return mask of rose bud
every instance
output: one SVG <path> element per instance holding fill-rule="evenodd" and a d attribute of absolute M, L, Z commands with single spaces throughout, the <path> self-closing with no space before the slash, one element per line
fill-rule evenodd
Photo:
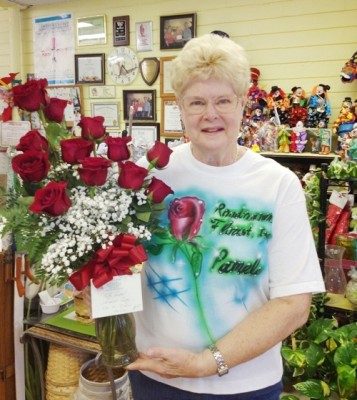
<path fill-rule="evenodd" d="M 130 189 L 137 190 L 141 188 L 145 179 L 148 174 L 148 169 L 141 167 L 130 161 L 126 161 L 125 163 L 119 163 L 120 171 L 118 181 L 119 186 L 126 189 Z"/>
<path fill-rule="evenodd" d="M 38 111 L 42 105 L 46 105 L 46 88 L 48 84 L 47 79 L 41 79 L 37 80 L 32 80 L 28 81 L 24 84 L 15 86 L 12 88 L 14 105 L 29 112 Z"/>
<path fill-rule="evenodd" d="M 100 116 L 95 116 L 97 117 L 82 117 L 78 125 L 82 128 L 81 135 L 83 139 L 95 140 L 102 139 L 105 135 L 106 134 L 104 126 L 103 127 L 104 121 L 104 117 Z"/>
<path fill-rule="evenodd" d="M 179 199 L 174 199 L 170 204 L 168 214 L 171 226 L 171 232 L 177 239 L 182 240 L 186 238 L 189 240 L 196 236 L 202 223 L 202 219 L 205 209 L 204 202 L 196 197 L 187 196 Z"/>
<path fill-rule="evenodd" d="M 7 107 L 5 107 L 1 115 L 1 118 L 2 122 L 12 121 L 12 107 L 10 106 Z"/>
<path fill-rule="evenodd" d="M 67 106 L 68 102 L 69 101 L 61 99 L 55 98 L 50 98 L 49 102 L 44 109 L 44 113 L 48 120 L 60 123 L 63 121 L 64 115 L 64 111 Z"/>
<path fill-rule="evenodd" d="M 147 160 L 157 168 L 159 169 L 163 168 L 168 164 L 170 156 L 172 152 L 172 149 L 171 149 L 165 144 L 159 141 L 155 141 L 155 142 L 154 146 L 146 153 Z"/>
<path fill-rule="evenodd" d="M 44 213 L 48 214 L 52 216 L 58 216 L 63 214 L 68 211 L 71 205 L 71 201 L 66 192 L 67 182 L 49 182 L 46 186 L 36 191 L 34 201 L 29 208 L 32 212 L 37 214 Z"/>
<path fill-rule="evenodd" d="M 108 160 L 101 157 L 88 157 L 81 160 L 82 167 L 78 170 L 81 180 L 88 186 L 102 186 L 106 181 L 109 167 L 111 163 Z"/>
<path fill-rule="evenodd" d="M 170 194 L 174 193 L 171 188 L 162 181 L 154 177 L 153 177 L 150 184 L 148 186 L 146 190 L 146 194 L 150 197 L 151 197 L 153 202 L 156 203 L 161 203 L 165 198 L 167 196 Z"/>
<path fill-rule="evenodd" d="M 129 137 L 123 137 L 125 138 L 120 137 L 116 138 L 112 137 L 108 137 L 105 141 L 108 147 L 108 150 L 107 155 L 109 159 L 116 162 L 125 160 L 129 159 L 130 155 L 129 149 L 127 145 L 127 143 L 132 139 Z"/>
<path fill-rule="evenodd" d="M 21 137 L 19 142 L 17 146 L 16 145 L 16 150 L 26 152 L 24 151 L 32 150 L 43 151 L 47 152 L 49 148 L 49 145 L 47 139 L 43 136 L 42 136 L 38 130 L 31 130 Z"/>
<path fill-rule="evenodd" d="M 92 142 L 85 140 L 81 138 L 74 138 L 72 139 L 67 139 L 60 141 L 62 160 L 69 164 L 77 164 L 81 162 L 84 158 L 89 157 L 92 151 L 94 146 Z"/>
<path fill-rule="evenodd" d="M 32 182 L 39 182 L 47 176 L 50 166 L 48 158 L 48 154 L 42 151 L 29 150 L 25 152 L 16 156 L 12 160 L 12 167 L 15 172 L 25 181 Z"/>

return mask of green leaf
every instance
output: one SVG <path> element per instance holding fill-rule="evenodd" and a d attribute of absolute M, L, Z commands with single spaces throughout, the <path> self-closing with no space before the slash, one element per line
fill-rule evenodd
<path fill-rule="evenodd" d="M 299 398 L 297 396 L 289 394 L 290 395 L 282 395 L 280 398 L 280 400 L 299 400 Z"/>
<path fill-rule="evenodd" d="M 149 212 L 137 212 L 135 215 L 137 219 L 145 222 L 149 222 L 151 214 L 150 210 Z"/>
<path fill-rule="evenodd" d="M 202 266 L 203 257 L 201 252 L 194 246 L 193 245 L 193 249 L 190 261 L 190 263 L 193 269 L 193 272 L 196 278 L 200 275 Z"/>
<path fill-rule="evenodd" d="M 306 364 L 306 358 L 305 351 L 299 349 L 295 350 L 293 350 L 287 346 L 283 346 L 281 352 L 281 353 L 283 357 L 291 366 L 296 367 L 303 368 Z"/>
<path fill-rule="evenodd" d="M 151 245 L 147 245 L 146 248 L 149 253 L 153 255 L 159 255 L 162 251 L 164 246 L 161 244 L 149 244 Z"/>
<path fill-rule="evenodd" d="M 342 397 L 347 397 L 353 394 L 356 394 L 356 369 L 348 365 L 342 365 L 337 367 L 337 381 L 338 385 L 339 393 Z"/>
<path fill-rule="evenodd" d="M 60 140 L 68 138 L 71 136 L 67 130 L 59 124 L 55 122 L 51 122 L 49 123 L 48 123 L 45 130 L 46 130 L 46 136 L 52 148 L 58 148 Z"/>
<path fill-rule="evenodd" d="M 315 368 L 323 363 L 323 362 L 325 358 L 325 354 L 320 346 L 314 343 L 311 343 L 305 352 L 307 364 L 311 367 Z"/>
<path fill-rule="evenodd" d="M 304 395 L 310 398 L 311 399 L 317 399 L 321 400 L 329 396 L 330 392 L 326 383 L 322 381 L 312 379 L 304 382 L 298 383 L 294 385 L 293 384 L 294 388 Z"/>
<path fill-rule="evenodd" d="M 357 345 L 352 342 L 348 342 L 350 343 L 345 343 L 338 347 L 334 355 L 334 362 L 336 366 L 344 365 L 348 365 L 356 367 L 357 365 Z"/>
<path fill-rule="evenodd" d="M 330 337 L 332 331 L 336 324 L 335 320 L 331 319 L 322 318 L 312 322 L 310 326 L 308 327 L 307 332 L 309 339 L 314 340 L 316 343 L 320 343 L 326 340 Z"/>

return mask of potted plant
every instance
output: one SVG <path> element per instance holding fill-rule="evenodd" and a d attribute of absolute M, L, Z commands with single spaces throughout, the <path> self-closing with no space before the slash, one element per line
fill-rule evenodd
<path fill-rule="evenodd" d="M 322 318 L 322 307 L 326 300 L 326 295 L 314 295 L 309 321 L 302 327 L 296 331 L 283 343 L 282 352 L 284 367 L 284 377 L 285 391 L 293 388 L 300 394 L 304 395 L 311 399 L 331 399 L 352 400 L 357 398 L 357 382 L 356 378 L 357 360 L 357 324 L 353 323 L 339 327 L 336 318 Z M 297 396 L 293 394 L 282 395 L 281 400 L 300 400 Z"/>

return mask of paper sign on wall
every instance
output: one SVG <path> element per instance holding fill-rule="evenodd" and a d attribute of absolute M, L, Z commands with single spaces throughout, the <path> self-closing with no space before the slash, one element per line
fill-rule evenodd
<path fill-rule="evenodd" d="M 95 288 L 91 280 L 91 284 L 92 318 L 99 318 L 112 315 L 122 314 L 140 311 L 143 309 L 141 282 L 141 278 L 139 273 L 131 275 L 116 276 L 109 282 L 99 288 Z"/>

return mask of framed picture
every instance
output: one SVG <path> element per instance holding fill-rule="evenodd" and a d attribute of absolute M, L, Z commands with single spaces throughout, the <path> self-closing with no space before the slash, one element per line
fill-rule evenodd
<path fill-rule="evenodd" d="M 129 15 L 125 15 L 127 16 L 113 17 L 113 46 L 126 46 L 130 44 L 130 32 L 129 19 Z"/>
<path fill-rule="evenodd" d="M 144 22 L 137 22 L 136 25 L 136 47 L 137 51 L 150 51 L 153 49 L 152 36 L 152 21 L 146 21 Z"/>
<path fill-rule="evenodd" d="M 123 98 L 124 120 L 129 120 L 130 113 L 132 109 L 133 120 L 149 120 L 156 121 L 156 90 L 123 90 Z"/>
<path fill-rule="evenodd" d="M 196 14 L 195 13 L 191 14 L 185 14 L 169 16 L 160 16 L 160 49 L 179 49 L 183 47 L 190 39 L 196 36 Z"/>
<path fill-rule="evenodd" d="M 170 148 L 172 148 L 183 143 L 184 143 L 183 137 L 165 137 L 164 139 L 164 143 Z"/>
<path fill-rule="evenodd" d="M 106 44 L 106 20 L 105 15 L 97 15 L 95 16 L 87 17 L 83 17 L 77 18 L 77 42 L 78 46 L 91 45 Z"/>
<path fill-rule="evenodd" d="M 92 117 L 97 116 L 103 116 L 104 118 L 104 126 L 107 127 L 115 127 L 119 126 L 119 110 L 118 103 L 92 103 L 91 106 L 91 111 Z"/>
<path fill-rule="evenodd" d="M 75 55 L 75 84 L 104 84 L 105 82 L 104 65 L 105 55 L 103 52 L 98 54 L 85 54 Z"/>
<path fill-rule="evenodd" d="M 161 98 L 161 136 L 181 137 L 183 135 L 184 131 L 181 120 L 181 116 L 180 112 L 179 107 L 175 98 L 171 97 L 172 98 Z"/>
<path fill-rule="evenodd" d="M 173 96 L 174 92 L 171 86 L 171 72 L 172 60 L 176 57 L 172 56 L 168 56 L 170 57 L 161 57 L 160 60 L 160 93 L 161 97 L 166 96 Z"/>
<path fill-rule="evenodd" d="M 160 140 L 160 124 L 158 123 L 140 122 L 142 123 L 134 122 L 131 128 L 131 132 L 127 132 L 132 135 L 131 136 L 135 146 L 144 146 L 149 149 L 154 143 L 155 141 Z M 126 123 L 125 128 L 127 131 L 129 128 L 129 123 Z"/>
<path fill-rule="evenodd" d="M 106 99 L 116 98 L 116 93 L 115 86 L 113 85 L 105 85 L 103 86 L 90 86 L 89 91 L 89 98 L 96 99 L 94 98 Z"/>
<path fill-rule="evenodd" d="M 69 101 L 64 111 L 64 117 L 67 126 L 72 126 L 79 121 L 81 114 L 81 88 L 78 86 L 55 86 L 53 87 L 49 87 L 46 89 L 49 96 Z"/>

